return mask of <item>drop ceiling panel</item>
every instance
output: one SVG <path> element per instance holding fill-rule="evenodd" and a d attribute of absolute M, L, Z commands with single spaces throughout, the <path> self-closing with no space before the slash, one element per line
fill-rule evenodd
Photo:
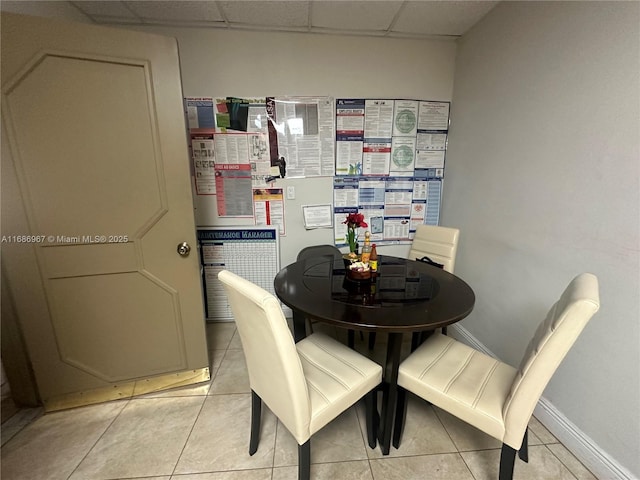
<path fill-rule="evenodd" d="M 405 4 L 394 26 L 393 31 L 402 33 L 441 35 L 462 35 L 474 24 L 493 8 L 499 2 L 491 1 L 482 1 L 478 2 L 466 1 L 410 1 Z"/>
<path fill-rule="evenodd" d="M 223 14 L 227 21 L 233 24 L 280 27 L 308 27 L 308 22 L 309 2 L 305 1 L 221 1 L 216 3 L 218 3 Z"/>
<path fill-rule="evenodd" d="M 74 1 L 73 4 L 86 14 L 90 16 L 110 17 L 119 18 L 128 18 L 138 20 L 135 16 L 126 6 L 123 2 L 119 1 Z"/>
<path fill-rule="evenodd" d="M 357 30 L 384 31 L 388 30 L 401 7 L 403 2 L 361 1 L 316 1 L 311 4 L 311 23 L 313 27 L 344 30 Z"/>
<path fill-rule="evenodd" d="M 448 0 L 444 1 L 416 0 L 242 0 L 218 1 L 213 0 L 191 1 L 92 1 L 81 0 L 70 2 L 97 23 L 155 24 L 199 27 L 257 29 L 261 30 L 342 33 L 350 34 L 423 37 L 446 36 L 453 39 L 465 33 L 499 2 L 491 0 Z M 13 3 L 9 1 L 3 1 L 0 6 Z"/>
<path fill-rule="evenodd" d="M 220 13 L 217 3 L 212 1 L 129 1 L 125 4 L 139 16 L 146 20 L 167 22 L 168 21 L 191 22 L 222 22 L 224 19 Z"/>

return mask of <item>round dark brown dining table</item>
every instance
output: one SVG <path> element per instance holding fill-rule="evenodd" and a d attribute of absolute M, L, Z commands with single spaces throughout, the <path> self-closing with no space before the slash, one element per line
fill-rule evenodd
<path fill-rule="evenodd" d="M 294 336 L 296 342 L 305 337 L 305 317 L 348 329 L 388 334 L 386 363 L 384 367 L 383 394 L 378 435 L 383 455 L 389 454 L 393 424 L 393 415 L 397 398 L 397 379 L 403 333 L 426 332 L 452 324 L 466 317 L 474 308 L 475 296 L 470 286 L 460 278 L 442 269 L 423 262 L 380 254 L 377 273 L 370 280 L 356 281 L 347 278 L 344 260 L 341 256 L 325 255 L 298 261 L 281 269 L 274 279 L 275 292 L 279 299 L 293 311 Z"/>

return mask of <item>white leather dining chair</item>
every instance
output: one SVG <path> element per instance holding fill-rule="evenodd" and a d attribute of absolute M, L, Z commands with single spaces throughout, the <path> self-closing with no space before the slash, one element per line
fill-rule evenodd
<path fill-rule="evenodd" d="M 301 250 L 299 252 L 297 256 L 297 261 L 303 260 L 311 258 L 332 256 L 335 258 L 342 258 L 342 252 L 338 248 L 333 245 L 327 244 L 323 244 L 319 245 L 313 245 L 305 247 Z"/>
<path fill-rule="evenodd" d="M 301 250 L 299 252 L 295 261 L 307 261 L 314 262 L 312 261 L 324 262 L 329 258 L 340 259 L 342 258 L 342 254 L 340 250 L 333 245 L 326 244 L 314 245 L 305 247 Z M 305 319 L 306 329 L 311 333 L 313 333 L 313 325 L 314 321 L 308 318 Z"/>
<path fill-rule="evenodd" d="M 328 257 L 332 257 L 341 261 L 343 256 L 342 252 L 338 248 L 333 245 L 325 244 L 320 245 L 314 245 L 305 247 L 297 254 L 297 261 L 312 261 L 316 260 L 325 262 Z M 355 343 L 354 330 L 348 328 L 347 333 L 347 343 L 350 348 L 354 348 Z M 314 321 L 309 319 L 305 319 L 306 326 L 309 331 L 313 333 L 313 325 Z M 362 331 L 360 333 L 361 339 L 363 336 Z"/>
<path fill-rule="evenodd" d="M 373 449 L 376 444 L 376 427 L 374 423 L 374 390 L 382 381 L 382 367 L 337 341 L 321 333 L 314 333 L 295 344 L 279 302 L 273 295 L 249 281 L 224 269 L 217 275 L 225 289 L 234 317 L 246 360 L 252 397 L 251 415 L 250 456 L 257 451 L 260 432 L 261 406 L 263 401 L 297 441 L 299 453 L 298 479 L 309 480 L 311 458 L 310 437 L 362 398 L 366 397 L 368 443 Z"/>
<path fill-rule="evenodd" d="M 411 392 L 479 429 L 502 442 L 499 476 L 500 480 L 512 480 L 516 451 L 522 460 L 528 461 L 527 427 L 535 406 L 555 371 L 590 319 L 599 310 L 599 290 L 597 278 L 592 274 L 584 273 L 573 279 L 539 326 L 528 346 L 518 369 L 486 355 L 449 337 L 439 334 L 432 335 L 400 365 L 397 384 L 401 387 L 396 412 L 396 424 L 393 441 L 395 448 L 399 446 L 406 413 L 406 391 Z"/>
<path fill-rule="evenodd" d="M 413 260 L 419 259 L 425 256 L 429 257 L 433 261 L 443 265 L 443 269 L 450 273 L 454 272 L 459 236 L 459 229 L 447 227 L 427 225 L 419 225 L 413 238 L 409 253 L 407 258 Z"/>
<path fill-rule="evenodd" d="M 407 259 L 412 260 L 419 260 L 426 256 L 432 261 L 441 265 L 444 270 L 450 273 L 454 272 L 459 237 L 460 233 L 459 229 L 447 227 L 428 225 L 419 225 L 416 230 L 409 252 Z M 419 332 L 415 332 L 412 336 L 412 351 L 426 338 L 425 334 Z M 369 333 L 369 350 L 373 349 L 375 344 L 375 333 Z M 446 335 L 447 331 L 447 327 L 442 327 L 442 333 Z"/>
<path fill-rule="evenodd" d="M 447 227 L 428 225 L 419 225 L 416 230 L 407 259 L 417 260 L 426 256 L 431 260 L 442 265 L 442 269 L 453 274 L 455 265 L 460 229 Z M 414 347 L 425 338 L 418 339 L 419 333 L 415 333 L 413 343 Z M 442 327 L 442 333 L 446 335 L 447 331 L 447 327 Z"/>

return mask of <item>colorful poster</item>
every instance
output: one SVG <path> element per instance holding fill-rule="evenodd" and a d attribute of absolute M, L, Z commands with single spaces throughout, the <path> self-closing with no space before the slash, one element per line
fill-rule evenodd
<path fill-rule="evenodd" d="M 249 163 L 241 164 L 215 164 L 218 215 L 221 217 L 252 217 L 253 213 L 251 168 Z"/>
<path fill-rule="evenodd" d="M 360 175 L 362 170 L 365 111 L 365 103 L 364 99 L 340 99 L 336 101 L 336 175 Z"/>
<path fill-rule="evenodd" d="M 191 133 L 191 154 L 194 168 L 195 186 L 197 195 L 216 195 L 215 180 L 215 162 L 213 133 Z"/>
<path fill-rule="evenodd" d="M 253 190 L 254 216 L 256 225 L 277 225 L 281 236 L 285 235 L 284 195 L 282 188 L 259 188 Z"/>
<path fill-rule="evenodd" d="M 188 97 L 184 99 L 188 128 L 190 129 L 201 129 L 206 128 L 211 129 L 215 128 L 213 101 L 212 97 Z"/>
<path fill-rule="evenodd" d="M 345 177 L 335 177 L 334 182 L 334 210 L 336 225 L 336 245 L 343 245 L 340 224 L 343 214 L 358 212 L 364 215 L 374 241 L 395 243 L 410 242 L 418 225 L 423 224 L 437 225 L 439 221 L 442 185 L 444 175 L 449 117 L 449 102 L 425 101 L 406 99 L 337 99 L 336 104 L 336 175 L 349 176 L 350 181 L 345 183 Z M 356 162 L 361 157 L 361 164 Z"/>

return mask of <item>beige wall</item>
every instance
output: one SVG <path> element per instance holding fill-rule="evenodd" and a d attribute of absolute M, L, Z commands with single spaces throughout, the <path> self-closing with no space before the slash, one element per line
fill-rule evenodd
<path fill-rule="evenodd" d="M 212 96 L 321 95 L 351 98 L 402 98 L 450 101 L 452 95 L 456 45 L 453 41 L 433 41 L 309 34 L 147 27 L 143 31 L 175 36 L 179 44 L 184 96 Z M 333 243 L 332 229 L 304 230 L 301 205 L 333 202 L 332 177 L 319 178 L 278 180 L 275 186 L 295 186 L 296 200 L 285 200 L 286 236 L 281 238 L 281 262 L 283 266 L 293 262 L 297 254 L 303 247 L 314 244 Z M 231 225 L 246 224 L 246 219 L 217 218 L 215 197 L 200 196 L 195 199 L 197 223 L 201 225 Z M 407 255 L 408 245 L 381 247 L 381 254 Z"/>
<path fill-rule="evenodd" d="M 602 306 L 555 375 L 544 394 L 558 423 L 577 429 L 585 436 L 575 439 L 575 432 L 560 431 L 564 443 L 601 456 L 600 462 L 607 463 L 609 454 L 635 477 L 640 476 L 640 299 L 640 134 L 640 5 L 636 2 L 515 2 L 501 4 L 459 42 L 447 163 L 447 179 L 442 216 L 444 222 L 462 228 L 455 272 L 472 285 L 478 298 L 474 312 L 461 324 L 500 358 L 516 365 L 535 327 L 564 287 L 578 273 L 588 271 L 599 276 Z M 600 472 L 603 479 L 625 477 L 614 468 Z"/>

